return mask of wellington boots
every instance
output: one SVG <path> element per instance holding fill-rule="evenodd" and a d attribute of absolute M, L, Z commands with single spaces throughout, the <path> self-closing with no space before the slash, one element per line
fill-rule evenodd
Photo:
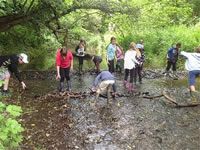
<path fill-rule="evenodd" d="M 67 90 L 69 91 L 73 90 L 71 88 L 71 81 L 69 79 L 67 82 Z"/>
<path fill-rule="evenodd" d="M 133 84 L 134 83 L 129 83 L 129 92 L 130 92 L 134 91 Z"/>
<path fill-rule="evenodd" d="M 107 104 L 111 104 L 110 103 L 111 94 L 109 90 L 107 90 Z"/>
<path fill-rule="evenodd" d="M 190 92 L 191 98 L 191 103 L 194 104 L 198 103 L 199 97 L 199 96 L 198 92 L 194 91 L 192 91 Z"/>
<path fill-rule="evenodd" d="M 125 80 L 124 79 L 123 86 L 125 89 L 126 87 L 127 81 Z"/>
<path fill-rule="evenodd" d="M 63 92 L 64 90 L 64 82 L 60 82 L 60 85 L 59 92 Z"/>

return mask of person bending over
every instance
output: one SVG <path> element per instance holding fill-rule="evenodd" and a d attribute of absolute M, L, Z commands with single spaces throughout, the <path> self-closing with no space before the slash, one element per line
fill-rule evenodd
<path fill-rule="evenodd" d="M 20 65 L 25 63 L 26 65 L 28 62 L 28 56 L 26 54 L 22 53 L 18 55 L 16 55 L 16 54 L 0 56 L 0 81 L 4 81 L 3 90 L 1 91 L 1 95 L 4 96 L 11 96 L 10 91 L 9 93 L 8 88 L 10 77 L 10 72 L 15 74 L 16 78 L 18 79 L 21 84 L 23 89 L 27 88 L 26 87 L 25 83 L 22 80 L 19 73 L 18 68 L 19 63 Z"/>
<path fill-rule="evenodd" d="M 110 100 L 110 96 L 111 88 L 113 88 L 114 93 L 111 95 L 115 96 L 116 94 L 116 90 L 115 77 L 108 71 L 102 71 L 96 78 L 93 84 L 93 86 L 92 91 L 95 92 L 96 90 L 96 99 L 95 99 L 97 102 L 97 98 L 98 99 L 101 92 L 102 91 L 106 89 L 107 93 L 107 104 L 109 104 Z M 101 82 L 98 87 L 98 89 L 97 86 L 99 82 L 100 80 Z M 97 88 L 97 90 L 95 89 Z"/>
<path fill-rule="evenodd" d="M 94 63 L 96 67 L 96 74 L 99 74 L 100 72 L 100 63 L 102 62 L 102 58 L 99 56 L 93 55 L 91 59 Z"/>

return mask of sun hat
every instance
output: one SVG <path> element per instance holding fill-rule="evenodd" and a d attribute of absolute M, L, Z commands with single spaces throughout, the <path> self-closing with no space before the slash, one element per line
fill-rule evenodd
<path fill-rule="evenodd" d="M 25 63 L 29 63 L 28 60 L 28 56 L 26 54 L 22 53 L 21 53 L 17 56 L 21 59 L 23 59 L 21 60 Z"/>

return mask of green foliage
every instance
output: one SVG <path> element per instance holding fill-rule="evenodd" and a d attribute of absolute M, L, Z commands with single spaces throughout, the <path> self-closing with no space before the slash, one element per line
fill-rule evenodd
<path fill-rule="evenodd" d="M 0 149 L 4 149 L 17 147 L 22 140 L 22 136 L 21 133 L 24 129 L 23 128 L 16 119 L 16 117 L 20 116 L 22 111 L 21 108 L 21 107 L 14 105 L 10 105 L 6 106 L 4 103 L 0 102 Z"/>
<path fill-rule="evenodd" d="M 195 50 L 193 49 L 199 46 L 200 38 L 200 27 L 187 27 L 183 25 L 184 26 L 174 26 L 163 29 L 154 29 L 146 31 L 147 30 L 143 30 L 139 32 L 134 32 L 126 35 L 124 38 L 120 35 L 117 39 L 119 39 L 119 44 L 126 50 L 128 49 L 130 42 L 133 42 L 138 43 L 140 39 L 144 40 L 145 51 L 146 59 L 147 57 L 146 64 L 147 66 L 156 67 L 162 67 L 166 65 L 166 53 L 169 48 L 173 46 L 178 42 L 182 42 L 182 46 L 181 50 L 188 51 L 193 51 Z M 183 68 L 183 63 L 184 59 L 181 59 L 179 63 L 181 64 L 180 68 Z"/>

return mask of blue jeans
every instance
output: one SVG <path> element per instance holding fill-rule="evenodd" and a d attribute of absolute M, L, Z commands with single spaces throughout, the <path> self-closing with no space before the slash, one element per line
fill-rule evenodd
<path fill-rule="evenodd" d="M 197 78 L 200 74 L 200 70 L 193 70 L 195 71 L 190 71 L 189 74 L 189 85 L 191 86 L 195 86 L 195 82 L 196 76 Z"/>
<path fill-rule="evenodd" d="M 120 73 L 121 71 L 121 65 L 120 64 L 121 60 L 117 60 L 116 66 L 116 70 L 120 69 L 119 70 Z"/>

